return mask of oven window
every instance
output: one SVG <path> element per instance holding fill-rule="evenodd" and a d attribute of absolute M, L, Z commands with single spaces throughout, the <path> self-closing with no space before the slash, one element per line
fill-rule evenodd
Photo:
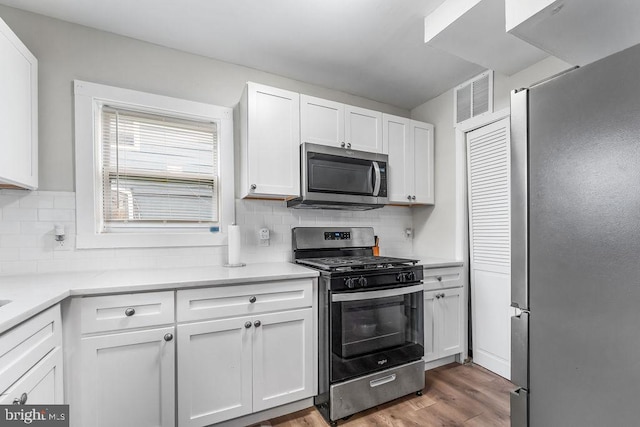
<path fill-rule="evenodd" d="M 418 342 L 422 345 L 423 340 L 420 333 L 419 323 L 422 317 L 417 311 L 420 304 L 414 304 L 415 294 L 403 295 L 355 301 L 334 302 L 332 307 L 333 327 L 333 352 L 341 358 L 345 359 L 377 352 Z"/>
<path fill-rule="evenodd" d="M 337 156 L 320 155 L 316 154 L 308 159 L 308 191 L 337 193 L 340 194 L 371 195 L 373 192 L 373 173 L 372 162 Z"/>

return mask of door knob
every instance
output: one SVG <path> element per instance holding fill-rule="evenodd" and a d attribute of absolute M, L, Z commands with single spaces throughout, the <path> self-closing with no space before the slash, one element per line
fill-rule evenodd
<path fill-rule="evenodd" d="M 254 322 L 254 326 L 256 327 L 260 327 L 261 326 L 261 322 L 258 320 Z"/>
<path fill-rule="evenodd" d="M 256 184 L 251 184 L 250 189 L 252 190 L 256 190 L 257 186 Z"/>
<path fill-rule="evenodd" d="M 249 328 L 253 325 L 252 324 L 250 321 L 246 321 L 248 322 L 245 322 L 244 327 L 248 329 Z"/>
<path fill-rule="evenodd" d="M 408 200 L 411 200 L 411 196 L 409 194 L 407 197 Z"/>
<path fill-rule="evenodd" d="M 347 146 L 347 148 L 351 148 L 351 143 L 348 143 Z"/>
<path fill-rule="evenodd" d="M 416 196 L 414 194 L 411 198 L 412 200 L 416 200 Z"/>
<path fill-rule="evenodd" d="M 135 313 L 135 309 L 131 307 L 130 307 L 125 310 L 125 315 L 128 317 L 130 317 L 134 315 Z"/>
<path fill-rule="evenodd" d="M 172 340 L 173 338 L 173 334 L 169 333 L 168 333 L 164 335 L 164 340 L 168 342 Z"/>
<path fill-rule="evenodd" d="M 257 299 L 255 296 L 251 296 L 249 300 L 249 302 L 253 304 L 254 303 L 258 300 Z"/>
<path fill-rule="evenodd" d="M 341 147 L 344 148 L 345 146 L 345 142 L 341 142 Z"/>

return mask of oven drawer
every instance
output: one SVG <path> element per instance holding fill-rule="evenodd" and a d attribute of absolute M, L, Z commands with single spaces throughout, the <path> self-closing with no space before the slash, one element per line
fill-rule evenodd
<path fill-rule="evenodd" d="M 154 326 L 174 323 L 174 295 L 173 291 L 127 294 L 106 296 L 86 297 L 81 299 L 81 334 Z"/>
<path fill-rule="evenodd" d="M 414 362 L 344 382 L 332 385 L 330 395 L 330 420 L 337 420 L 363 410 L 423 389 L 425 385 L 424 362 L 420 361 Z"/>
<path fill-rule="evenodd" d="M 179 322 L 249 315 L 256 313 L 260 313 L 308 307 L 312 307 L 312 279 L 300 279 L 296 280 L 240 285 L 235 285 L 177 291 L 177 317 Z"/>
<path fill-rule="evenodd" d="M 423 281 L 425 291 L 436 290 L 459 287 L 463 287 L 463 266 L 453 267 L 430 269 L 425 269 Z"/>

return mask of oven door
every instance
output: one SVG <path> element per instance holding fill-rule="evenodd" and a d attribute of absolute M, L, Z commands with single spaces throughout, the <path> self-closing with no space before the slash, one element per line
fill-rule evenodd
<path fill-rule="evenodd" d="M 332 293 L 330 311 L 331 383 L 403 364 L 422 358 L 424 353 L 423 306 L 423 286 L 419 282 L 404 286 L 381 290 L 373 290 L 354 292 Z"/>
<path fill-rule="evenodd" d="M 302 148 L 302 198 L 311 200 L 347 203 L 378 204 L 384 204 L 387 200 L 387 192 L 386 169 L 388 156 L 382 154 L 343 149 L 306 143 Z"/>

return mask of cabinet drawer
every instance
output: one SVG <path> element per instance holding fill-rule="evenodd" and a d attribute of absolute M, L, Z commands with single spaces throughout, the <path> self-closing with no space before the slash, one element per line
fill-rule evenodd
<path fill-rule="evenodd" d="M 62 373 L 63 361 L 62 348 L 58 347 L 47 355 L 8 389 L 4 393 L 0 394 L 0 405 L 8 405 L 13 404 L 15 400 L 19 400 L 23 395 L 26 399 L 25 403 L 29 405 L 38 404 L 63 404 L 63 392 Z"/>
<path fill-rule="evenodd" d="M 430 269 L 425 269 L 423 281 L 425 291 L 459 287 L 463 286 L 463 267 L 453 267 Z"/>
<path fill-rule="evenodd" d="M 181 290 L 177 292 L 177 316 L 179 322 L 248 315 L 272 311 L 308 307 L 312 306 L 312 280 L 308 279 L 243 285 L 233 285 L 199 289 Z"/>
<path fill-rule="evenodd" d="M 27 372 L 52 350 L 62 345 L 61 322 L 60 307 L 57 305 L 26 321 L 0 336 L 0 390 L 4 391 L 8 388 Z"/>
<path fill-rule="evenodd" d="M 81 300 L 81 334 L 162 325 L 174 322 L 174 295 L 173 291 L 161 292 L 129 294 L 108 296 L 86 297 Z"/>

